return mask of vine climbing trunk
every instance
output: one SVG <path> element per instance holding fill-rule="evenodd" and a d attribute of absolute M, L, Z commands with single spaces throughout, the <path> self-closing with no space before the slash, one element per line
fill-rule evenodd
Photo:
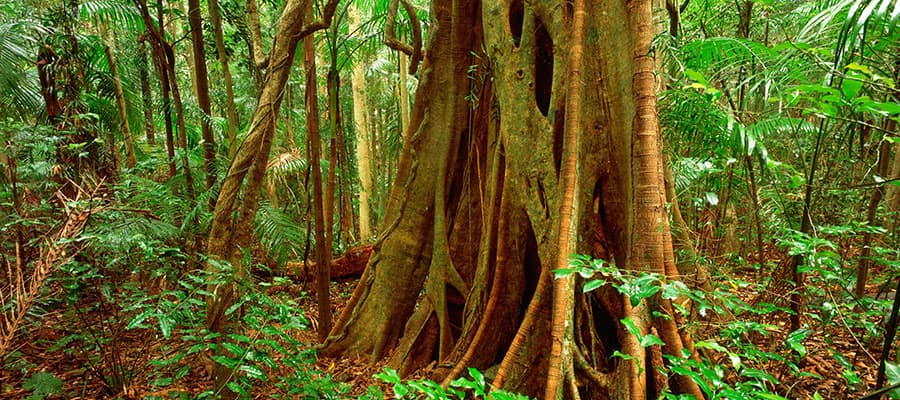
<path fill-rule="evenodd" d="M 309 0 L 288 0 L 279 19 L 275 38 L 270 55 L 272 64 L 265 77 L 256 111 L 246 138 L 237 150 L 222 184 L 213 214 L 207 246 L 207 254 L 211 260 L 231 263 L 235 275 L 245 274 L 241 264 L 244 251 L 251 246 L 252 228 L 258 205 L 258 198 L 262 185 L 275 131 L 276 121 L 299 41 L 314 32 L 329 27 L 339 0 L 330 0 L 323 6 L 321 18 L 304 25 L 305 12 Z M 225 312 L 233 303 L 235 292 L 231 285 L 217 285 L 210 288 L 206 326 L 210 332 L 223 332 L 227 325 Z M 233 374 L 223 365 L 217 364 L 214 370 L 215 385 L 219 388 L 224 387 Z M 243 186 L 244 196 L 237 203 Z M 215 270 L 213 262 L 208 268 Z"/>

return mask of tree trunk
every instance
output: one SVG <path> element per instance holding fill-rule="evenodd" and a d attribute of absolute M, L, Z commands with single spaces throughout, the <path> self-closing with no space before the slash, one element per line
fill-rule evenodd
<path fill-rule="evenodd" d="M 409 93 L 407 80 L 408 68 L 408 56 L 402 52 L 398 52 L 399 81 L 398 84 L 401 130 L 402 137 L 405 139 L 409 136 Z"/>
<path fill-rule="evenodd" d="M 766 264 L 765 260 L 763 240 L 763 230 L 761 220 L 761 214 L 760 205 L 752 159 L 748 154 L 745 158 L 745 162 L 748 173 L 748 187 L 753 205 L 754 213 L 754 224 L 756 228 L 756 235 L 757 259 L 760 270 L 764 269 Z"/>
<path fill-rule="evenodd" d="M 203 36 L 202 21 L 199 0 L 188 0 L 189 23 L 191 30 L 193 56 L 195 63 L 195 74 L 194 87 L 199 107 L 204 114 L 201 118 L 201 129 L 203 141 L 205 171 L 206 177 L 205 181 L 207 190 L 211 190 L 217 181 L 215 139 L 210 126 L 211 110 L 211 103 L 209 95 L 209 84 Z M 215 209 L 215 196 L 209 196 L 209 210 Z"/>
<path fill-rule="evenodd" d="M 142 40 L 139 43 L 138 67 L 140 77 L 142 100 L 142 107 L 144 123 L 144 127 L 147 143 L 151 146 L 155 146 L 155 130 L 153 110 L 153 102 L 152 98 L 153 94 L 151 87 L 148 70 L 146 41 Z"/>
<path fill-rule="evenodd" d="M 650 373 L 664 367 L 661 357 L 644 356 L 662 351 L 679 356 L 686 347 L 674 322 L 651 317 L 653 311 L 671 312 L 671 306 L 660 299 L 631 308 L 628 300 L 605 290 L 575 296 L 574 281 L 552 282 L 551 272 L 573 252 L 593 254 L 626 269 L 673 273 L 674 267 L 666 213 L 655 99 L 654 62 L 648 55 L 651 35 L 649 1 L 609 2 L 586 0 L 583 29 L 571 8 L 540 2 L 485 0 L 456 0 L 432 3 L 433 23 L 406 140 L 374 253 L 359 284 L 324 347 L 322 355 L 365 355 L 376 361 L 391 352 L 390 365 L 405 375 L 436 361 L 430 376 L 448 383 L 467 366 L 492 371 L 493 385 L 534 396 L 600 398 L 651 398 L 667 385 Z M 667 345 L 647 351 L 617 322 L 628 316 L 646 333 L 657 332 Z M 580 34 L 585 36 L 583 53 L 600 56 L 584 60 L 579 78 L 573 76 L 569 55 Z M 691 380 L 673 374 L 669 380 L 674 391 L 702 396 Z M 577 374 L 603 377 L 582 386 L 569 385 Z M 616 349 L 636 358 L 629 361 L 611 361 Z M 566 182 L 572 183 L 572 207 L 565 207 Z M 578 354 L 591 354 L 591 361 L 570 366 Z M 566 209 L 571 209 L 571 223 L 565 222 Z M 579 103 L 599 106 L 577 110 Z M 573 243 L 560 246 L 570 234 Z M 578 134 L 577 144 L 566 138 Z"/>
<path fill-rule="evenodd" d="M 854 293 L 857 298 L 862 298 L 865 294 L 865 288 L 868 281 L 870 262 L 871 247 L 873 238 L 871 232 L 865 232 L 863 236 L 862 248 L 859 258 L 859 262 Z M 878 225 L 876 221 L 878 206 L 884 196 L 885 190 L 884 185 L 879 184 L 873 187 L 869 203 L 867 209 L 867 225 L 872 226 Z M 890 165 L 891 143 L 883 139 L 879 147 L 878 161 L 875 173 L 883 179 L 889 173 Z M 894 121 L 888 120 L 885 124 L 885 132 L 892 132 L 895 125 Z"/>
<path fill-rule="evenodd" d="M 256 0 L 247 0 L 247 20 L 251 36 L 252 49 L 253 53 L 253 60 L 257 69 L 268 70 L 267 65 L 268 58 L 265 54 L 263 47 L 259 16 L 258 6 Z"/>
<path fill-rule="evenodd" d="M 266 75 L 250 131 L 238 149 L 222 184 L 211 224 L 207 252 L 210 258 L 231 263 L 236 274 L 243 274 L 242 258 L 244 249 L 250 248 L 252 235 L 252 226 L 258 205 L 258 198 L 262 185 L 284 88 L 288 80 L 299 40 L 330 25 L 338 0 L 331 0 L 324 6 L 322 19 L 304 25 L 304 12 L 310 0 L 288 0 L 281 15 L 271 53 L 272 67 Z M 230 307 L 235 295 L 233 286 L 223 286 L 210 289 L 214 295 L 209 301 L 206 325 L 211 332 L 222 332 L 226 326 L 225 310 Z M 223 387 L 232 373 L 223 366 L 217 365 L 214 373 L 217 387 Z M 247 182 L 240 206 L 236 204 L 246 177 Z"/>
<path fill-rule="evenodd" d="M 313 200 L 315 223 L 316 260 L 317 264 L 316 280 L 319 320 L 319 341 L 324 341 L 331 328 L 330 283 L 330 272 L 331 258 L 330 239 L 328 234 L 330 218 L 326 219 L 323 182 L 320 168 L 321 152 L 321 142 L 319 134 L 319 119 L 315 45 L 313 36 L 310 35 L 303 39 L 302 45 L 303 49 L 306 84 L 306 122 L 308 147 L 310 151 L 308 159 L 312 169 L 313 189 Z M 311 2 L 307 2 L 306 13 L 312 13 L 312 7 Z"/>
<path fill-rule="evenodd" d="M 219 9 L 218 0 L 209 0 L 208 3 L 210 18 L 213 28 L 217 55 L 222 68 L 223 78 L 223 82 L 226 92 L 226 116 L 227 120 L 226 135 L 226 139 L 228 143 L 229 157 L 233 157 L 237 149 L 236 137 L 236 133 L 239 123 L 234 101 L 234 93 L 232 77 L 230 70 L 228 58 L 224 42 L 224 36 L 222 23 Z"/>
<path fill-rule="evenodd" d="M 136 161 L 133 138 L 128 118 L 127 107 L 123 86 L 118 71 L 115 54 L 113 48 L 109 44 L 105 44 L 104 47 L 109 65 L 110 74 L 113 81 L 115 90 L 117 107 L 119 114 L 121 131 L 124 139 L 126 158 L 126 166 L 133 169 L 136 165 Z"/>
<path fill-rule="evenodd" d="M 369 149 L 370 141 L 369 128 L 367 117 L 369 111 L 366 96 L 365 66 L 358 58 L 352 67 L 351 82 L 353 101 L 353 117 L 356 136 L 356 144 L 357 166 L 360 184 L 359 197 L 359 221 L 360 239 L 365 242 L 372 237 L 372 225 L 370 205 L 370 200 L 372 192 L 372 186 L 371 161 Z M 361 23 L 358 7 L 352 3 L 348 8 L 350 32 L 358 32 Z"/>

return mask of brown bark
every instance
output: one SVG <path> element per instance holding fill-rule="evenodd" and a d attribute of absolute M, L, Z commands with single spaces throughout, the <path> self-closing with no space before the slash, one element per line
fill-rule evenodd
<path fill-rule="evenodd" d="M 186 127 L 184 117 L 184 110 L 179 90 L 175 68 L 175 55 L 172 45 L 167 40 L 163 31 L 164 22 L 162 0 L 157 0 L 157 21 L 159 25 L 154 24 L 145 0 L 134 0 L 140 12 L 154 50 L 155 61 L 161 78 L 163 99 L 166 117 L 167 149 L 169 153 L 169 162 L 170 176 L 175 176 L 174 147 L 174 136 L 171 119 L 171 110 L 170 106 L 174 105 L 176 124 L 178 131 L 178 141 L 184 152 L 182 159 L 182 168 L 185 179 L 187 197 L 193 203 L 195 199 L 192 176 L 188 156 L 189 151 L 187 141 Z"/>
<path fill-rule="evenodd" d="M 268 58 L 263 48 L 262 35 L 260 25 L 258 6 L 256 0 L 247 0 L 247 21 L 251 36 L 253 59 L 256 68 L 263 70 L 268 70 Z"/>
<path fill-rule="evenodd" d="M 891 185 L 887 188 L 886 197 L 886 203 L 888 211 L 892 213 L 887 220 L 885 225 L 889 232 L 893 232 L 898 225 L 897 223 L 900 218 L 898 214 L 900 211 L 900 186 L 895 185 Z M 893 145 L 894 153 L 892 160 L 891 171 L 889 176 L 891 180 L 900 178 L 900 142 Z"/>
<path fill-rule="evenodd" d="M 312 34 L 303 39 L 302 45 L 303 49 L 306 84 L 306 123 L 310 165 L 312 170 L 313 188 L 313 201 L 315 224 L 315 237 L 317 270 L 316 275 L 317 301 L 319 316 L 319 327 L 318 334 L 320 341 L 324 341 L 331 328 L 331 313 L 329 285 L 330 281 L 331 249 L 330 236 L 327 232 L 330 230 L 330 218 L 326 219 L 326 205 L 324 200 L 323 185 L 319 161 L 321 157 L 320 150 L 321 142 L 319 134 L 319 111 L 318 107 L 315 45 Z M 312 2 L 307 2 L 306 13 L 311 14 L 312 10 Z"/>
<path fill-rule="evenodd" d="M 670 306 L 660 300 L 634 307 L 614 293 L 564 299 L 565 293 L 554 296 L 552 270 L 569 255 L 560 251 L 560 224 L 574 230 L 572 250 L 599 255 L 623 268 L 673 273 L 674 265 L 665 210 L 652 58 L 648 57 L 650 9 L 648 1 L 612 2 L 585 0 L 584 25 L 579 34 L 600 36 L 584 42 L 584 53 L 601 55 L 584 60 L 581 79 L 571 79 L 569 57 L 575 9 L 542 2 L 456 0 L 432 3 L 433 22 L 406 141 L 380 235 L 361 281 L 323 348 L 322 355 L 364 355 L 376 360 L 391 352 L 390 365 L 405 375 L 432 363 L 431 377 L 448 383 L 467 366 L 488 370 L 494 386 L 526 394 L 594 398 L 648 398 L 658 394 L 648 371 L 655 371 L 662 357 L 649 357 L 639 343 L 617 322 L 629 315 L 645 334 L 655 329 L 667 344 L 660 351 L 678 355 L 686 345 L 674 323 L 650 318 L 651 311 L 671 312 Z M 559 334 L 560 320 L 572 328 L 572 354 L 592 354 L 576 369 L 565 359 L 545 356 L 567 333 Z M 572 170 L 578 173 L 574 189 L 571 225 L 565 222 L 561 208 L 566 178 Z M 580 305 L 574 317 L 546 318 L 556 300 Z M 667 384 L 677 392 L 696 394 L 700 391 L 687 380 L 672 374 Z M 565 136 L 580 130 L 574 169 Z M 609 356 L 617 350 L 638 356 L 633 361 L 612 361 Z M 564 115 L 581 115 L 576 129 L 566 129 Z M 549 371 L 561 366 L 556 387 L 548 386 Z M 576 373 L 592 377 L 585 386 L 571 385 Z M 597 105 L 568 111 L 567 101 Z"/>
<path fill-rule="evenodd" d="M 207 253 L 214 260 L 229 262 L 233 265 L 236 274 L 243 274 L 242 261 L 243 249 L 250 248 L 252 234 L 252 225 L 258 206 L 258 199 L 275 131 L 275 124 L 282 99 L 283 90 L 288 80 L 299 40 L 330 25 L 338 0 L 329 0 L 320 19 L 304 25 L 304 10 L 309 0 L 289 0 L 286 5 L 279 20 L 276 36 L 272 48 L 270 69 L 266 76 L 250 131 L 236 153 L 221 187 L 212 220 L 208 242 Z M 209 299 L 209 310 L 207 314 L 207 328 L 213 332 L 222 332 L 227 324 L 224 312 L 232 303 L 235 293 L 231 286 L 210 288 L 215 296 Z M 219 366 L 215 372 L 216 386 L 223 387 L 231 373 Z M 247 178 L 241 205 L 237 207 L 238 195 Z M 237 218 L 232 218 L 238 210 Z"/>
<path fill-rule="evenodd" d="M 154 120 L 153 111 L 153 101 L 152 99 L 153 93 L 150 82 L 148 68 L 146 44 L 146 40 L 140 40 L 139 46 L 138 63 L 138 68 L 140 77 L 142 100 L 142 108 L 144 124 L 144 129 L 146 137 L 147 143 L 152 146 L 156 145 Z"/>
<path fill-rule="evenodd" d="M 128 118 L 127 107 L 124 91 L 118 71 L 115 54 L 113 49 L 108 43 L 104 47 L 109 65 L 110 75 L 114 82 L 117 108 L 119 113 L 120 123 L 120 127 L 123 137 L 123 141 L 125 145 L 126 161 L 126 166 L 133 169 L 136 165 L 136 161 L 133 138 Z"/>
<path fill-rule="evenodd" d="M 234 93 L 232 76 L 230 71 L 229 62 L 224 42 L 224 36 L 220 12 L 219 11 L 218 0 L 209 0 L 208 3 L 210 19 L 213 27 L 216 50 L 219 61 L 222 68 L 223 82 L 226 92 L 225 104 L 227 121 L 226 132 L 226 139 L 228 143 L 229 157 L 233 157 L 237 149 L 236 137 L 236 133 L 239 123 L 234 101 Z"/>
<path fill-rule="evenodd" d="M 865 290 L 869 275 L 871 247 L 873 238 L 871 232 L 866 232 L 863 236 L 862 249 L 859 258 L 859 262 L 854 293 L 857 298 L 862 298 L 865 294 Z M 876 220 L 878 207 L 885 193 L 885 189 L 884 185 L 877 185 L 873 187 L 866 215 L 868 226 L 874 226 L 878 224 Z M 891 143 L 883 139 L 879 147 L 878 161 L 875 173 L 880 177 L 886 177 L 890 168 Z M 886 131 L 890 132 L 896 124 L 890 120 L 886 124 Z"/>
<path fill-rule="evenodd" d="M 561 194 L 560 198 L 555 269 L 566 269 L 569 265 L 568 257 L 575 249 L 577 225 L 573 215 L 577 206 L 575 193 L 578 182 L 577 166 L 578 156 L 577 149 L 581 127 L 580 122 L 582 80 L 583 37 L 584 21 L 586 12 L 583 0 L 574 0 L 570 26 L 568 72 L 568 84 L 565 100 L 565 116 L 559 176 Z M 555 279 L 553 288 L 552 341 L 545 398 L 549 399 L 562 397 L 564 387 L 560 382 L 574 367 L 572 354 L 574 342 L 572 327 L 574 311 L 574 275 Z"/>
<path fill-rule="evenodd" d="M 203 141 L 206 190 L 211 190 L 217 181 L 215 140 L 210 126 L 211 110 L 211 103 L 209 95 L 209 83 L 202 26 L 202 20 L 199 0 L 188 0 L 189 25 L 191 29 L 192 47 L 192 52 L 195 64 L 195 74 L 194 87 L 198 104 L 204 114 L 201 118 L 201 132 Z M 209 207 L 212 211 L 215 207 L 215 196 L 209 196 Z"/>

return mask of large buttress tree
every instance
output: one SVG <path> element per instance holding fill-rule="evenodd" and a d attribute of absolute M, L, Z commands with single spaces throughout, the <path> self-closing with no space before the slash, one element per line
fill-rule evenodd
<path fill-rule="evenodd" d="M 376 360 L 390 355 L 390 364 L 404 374 L 429 366 L 433 378 L 447 382 L 468 366 L 487 370 L 495 386 L 544 397 L 614 398 L 650 399 L 665 389 L 702 396 L 695 384 L 677 374 L 666 377 L 662 354 L 680 355 L 690 344 L 671 318 L 671 305 L 659 298 L 634 306 L 610 289 L 581 295 L 577 282 L 554 281 L 552 271 L 573 252 L 594 255 L 625 269 L 676 275 L 666 209 L 650 41 L 653 31 L 650 0 L 523 1 L 519 0 L 450 0 L 432 2 L 432 23 L 407 140 L 373 257 L 323 350 L 324 355 L 364 355 Z M 666 346 L 645 348 L 619 322 L 627 317 L 642 334 L 656 333 Z M 611 357 L 616 350 L 634 359 Z"/>

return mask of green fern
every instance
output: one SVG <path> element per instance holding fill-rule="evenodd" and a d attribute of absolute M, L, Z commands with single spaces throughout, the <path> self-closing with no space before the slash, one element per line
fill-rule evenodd
<path fill-rule="evenodd" d="M 255 218 L 255 234 L 259 241 L 261 246 L 278 265 L 283 266 L 287 261 L 299 258 L 303 253 L 306 245 L 307 235 L 304 223 L 293 216 L 279 209 L 272 207 L 271 203 L 263 201 Z M 310 242 L 310 246 L 315 245 Z"/>

